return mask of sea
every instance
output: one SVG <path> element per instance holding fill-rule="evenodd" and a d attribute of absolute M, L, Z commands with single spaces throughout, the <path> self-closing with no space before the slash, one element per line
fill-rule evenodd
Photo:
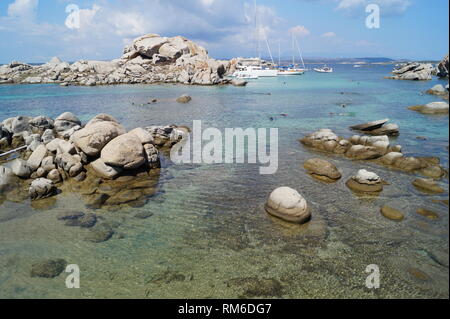
<path fill-rule="evenodd" d="M 261 175 L 257 163 L 175 164 L 163 153 L 157 192 L 137 207 L 124 205 L 117 209 L 88 209 L 77 192 L 62 192 L 43 205 L 13 198 L 0 198 L 0 298 L 346 298 L 449 298 L 449 276 L 448 207 L 440 201 L 448 199 L 448 175 L 438 181 L 446 193 L 438 195 L 425 194 L 411 185 L 417 175 L 387 168 L 368 161 L 353 161 L 341 156 L 322 153 L 305 148 L 298 139 L 321 128 L 330 128 L 338 135 L 348 138 L 355 134 L 348 126 L 386 118 L 400 126 L 400 136 L 391 139 L 391 143 L 401 145 L 405 156 L 438 156 L 442 166 L 448 170 L 449 115 L 425 115 L 406 109 L 410 106 L 442 100 L 423 92 L 437 84 L 449 84 L 443 80 L 416 82 L 384 79 L 392 69 L 392 65 L 371 65 L 355 68 L 351 65 L 335 64 L 333 73 L 325 74 L 308 71 L 303 75 L 250 80 L 246 87 L 222 86 L 194 86 L 167 84 L 82 87 L 78 86 L 61 87 L 56 84 L 0 85 L 0 121 L 17 115 L 55 117 L 66 111 L 72 112 L 85 122 L 99 113 L 111 114 L 127 128 L 174 124 L 192 127 L 194 120 L 202 120 L 202 128 L 278 128 L 278 169 L 275 174 Z M 270 192 L 281 185 L 296 189 L 307 201 L 312 213 L 312 220 L 304 225 L 291 224 L 266 214 L 264 205 Z M 89 229 L 67 226 L 55 217 L 64 209 L 95 213 L 100 220 L 114 225 L 114 236 L 105 242 L 95 243 L 84 240 Z M 67 288 L 67 271 L 52 279 L 29 276 L 32 265 L 42 260 L 59 258 L 78 266 L 80 288 Z M 344 183 L 360 169 L 372 171 L 389 183 L 379 196 L 360 196 L 349 190 Z M 329 184 L 313 179 L 302 166 L 305 161 L 315 156 L 335 163 L 343 177 L 335 183 Z M 401 211 L 406 217 L 401 223 L 386 219 L 379 211 L 384 204 Z M 430 220 L 416 213 L 418 208 L 426 208 L 438 214 L 439 218 Z M 189 94 L 193 100 L 185 105 L 174 101 L 182 94 Z M 150 212 L 151 218 L 135 218 L 139 212 Z M 380 285 L 373 285 L 374 273 Z"/>

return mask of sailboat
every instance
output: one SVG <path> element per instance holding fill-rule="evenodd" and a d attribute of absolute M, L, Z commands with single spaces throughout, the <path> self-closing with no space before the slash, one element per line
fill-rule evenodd
<path fill-rule="evenodd" d="M 293 52 L 292 61 L 292 65 L 287 68 L 284 68 L 278 71 L 278 75 L 300 75 L 304 74 L 305 70 L 306 70 L 302 55 L 297 41 L 296 40 L 294 36 L 294 34 L 292 34 L 292 48 L 294 53 L 295 51 L 295 46 L 297 46 L 302 64 L 303 65 L 303 69 L 297 68 L 295 62 L 295 56 Z M 279 57 L 280 55 L 280 47 L 279 49 Z M 280 62 L 279 60 L 279 64 L 280 66 Z"/>
<path fill-rule="evenodd" d="M 256 0 L 254 1 L 255 13 L 255 32 L 256 44 L 257 58 L 251 59 L 256 61 L 255 65 L 250 65 L 242 68 L 241 70 L 234 72 L 233 76 L 240 78 L 253 79 L 261 77 L 276 77 L 278 74 L 278 70 L 269 68 L 267 67 L 263 67 L 263 62 L 261 58 L 260 49 L 260 32 L 258 26 L 258 18 L 257 5 Z M 268 50 L 273 64 L 274 63 L 270 47 L 265 33 L 263 29 L 263 33 Z"/>

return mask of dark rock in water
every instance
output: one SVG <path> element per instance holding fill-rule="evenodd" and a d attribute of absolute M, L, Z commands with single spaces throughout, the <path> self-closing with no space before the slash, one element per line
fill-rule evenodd
<path fill-rule="evenodd" d="M 388 119 L 382 119 L 384 120 L 375 121 L 362 124 L 356 125 L 349 127 L 353 130 L 366 131 L 369 131 L 380 128 L 381 127 L 390 120 Z"/>
<path fill-rule="evenodd" d="M 64 271 L 65 267 L 66 267 L 67 263 L 65 260 L 61 259 L 53 259 L 49 260 L 45 260 L 32 265 L 30 276 L 33 277 L 54 278 Z"/>
<path fill-rule="evenodd" d="M 91 229 L 88 234 L 85 238 L 86 241 L 89 241 L 94 243 L 98 243 L 106 241 L 110 239 L 114 233 L 114 231 L 109 227 L 105 225 L 101 225 L 99 226 Z"/>
<path fill-rule="evenodd" d="M 153 216 L 153 213 L 149 211 L 142 211 L 144 212 L 140 212 L 134 215 L 135 218 L 141 219 L 145 219 L 150 217 Z"/>
<path fill-rule="evenodd" d="M 244 294 L 241 298 L 262 297 L 280 297 L 283 292 L 283 287 L 279 281 L 275 279 L 269 278 L 261 278 L 252 277 L 248 278 L 239 278 L 233 279 L 228 282 L 228 285 L 233 285 L 241 287 L 244 289 Z"/>
<path fill-rule="evenodd" d="M 76 226 L 84 228 L 89 228 L 94 227 L 97 221 L 97 218 L 95 214 L 89 213 L 91 214 L 83 214 L 83 215 L 78 217 L 78 218 L 69 219 L 65 224 L 67 226 Z"/>
<path fill-rule="evenodd" d="M 155 276 L 150 280 L 151 283 L 159 285 L 164 284 L 168 284 L 175 281 L 183 281 L 187 278 L 183 274 L 173 271 L 168 270 Z"/>
<path fill-rule="evenodd" d="M 66 212 L 62 212 L 57 215 L 57 219 L 60 220 L 68 220 L 77 219 L 85 215 L 83 212 L 75 211 L 68 211 Z"/>
<path fill-rule="evenodd" d="M 102 207 L 102 206 L 106 201 L 109 197 L 109 195 L 105 194 L 93 194 L 95 195 L 86 196 L 85 199 L 86 207 L 94 209 L 98 209 Z"/>
<path fill-rule="evenodd" d="M 431 220 L 434 220 L 439 218 L 439 215 L 436 213 L 430 210 L 422 208 L 421 208 L 417 210 L 416 213 L 427 218 Z"/>
<path fill-rule="evenodd" d="M 193 99 L 188 95 L 185 94 L 183 95 L 179 97 L 178 97 L 176 101 L 179 103 L 183 103 L 184 104 L 189 102 Z"/>
<path fill-rule="evenodd" d="M 427 274 L 416 268 L 410 268 L 409 270 L 408 268 L 408 273 L 413 277 L 416 279 L 418 279 L 421 281 L 426 281 L 430 280 L 430 278 Z"/>

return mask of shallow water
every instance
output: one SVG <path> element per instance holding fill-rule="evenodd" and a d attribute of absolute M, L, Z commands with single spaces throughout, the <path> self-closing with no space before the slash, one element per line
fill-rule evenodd
<path fill-rule="evenodd" d="M 347 129 L 349 125 L 386 118 L 400 125 L 401 135 L 392 142 L 402 145 L 404 154 L 422 156 L 438 156 L 443 166 L 448 169 L 448 116 L 428 116 L 407 110 L 408 106 L 441 100 L 437 97 L 419 93 L 442 81 L 414 82 L 382 79 L 390 70 L 391 66 L 374 66 L 355 69 L 351 66 L 337 65 L 333 74 L 307 72 L 304 76 L 259 79 L 242 88 L 228 86 L 206 87 L 167 85 L 88 87 L 60 87 L 56 85 L 0 85 L 0 120 L 17 115 L 44 115 L 55 117 L 68 109 L 85 121 L 102 112 L 113 115 L 129 129 L 140 126 L 171 124 L 192 126 L 192 121 L 201 119 L 203 127 L 279 127 L 279 169 L 275 175 L 259 175 L 259 165 L 226 164 L 176 165 L 166 163 L 162 169 L 158 192 L 141 208 L 126 207 L 113 211 L 101 209 L 94 212 L 107 222 L 115 225 L 115 235 L 104 243 L 91 243 L 83 240 L 88 230 L 66 226 L 54 216 L 63 209 L 86 209 L 79 194 L 64 192 L 40 205 L 6 200 L 0 204 L 0 298 L 106 298 L 223 298 L 254 297 L 249 286 L 264 285 L 264 279 L 274 279 L 281 285 L 276 289 L 268 288 L 255 297 L 299 298 L 448 298 L 448 208 L 432 199 L 448 199 L 448 177 L 439 181 L 447 192 L 441 196 L 424 195 L 411 185 L 414 175 L 392 170 L 367 162 L 354 162 L 342 157 L 318 153 L 304 148 L 297 139 L 320 128 L 329 128 L 346 138 L 354 134 Z M 289 225 L 264 213 L 263 205 L 269 193 L 278 186 L 289 186 L 298 190 L 312 206 L 313 219 L 307 226 Z M 30 268 L 33 263 L 46 258 L 63 258 L 69 263 L 79 265 L 81 272 L 81 289 L 66 289 L 64 273 L 54 279 L 30 278 Z M 345 187 L 345 181 L 362 167 L 377 173 L 390 183 L 378 197 L 358 197 Z M 344 178 L 334 184 L 326 184 L 312 179 L 303 169 L 303 162 L 312 156 L 332 160 L 341 171 Z M 381 272 L 380 288 L 372 290 L 365 288 L 366 265 L 377 264 Z M 398 223 L 385 219 L 378 211 L 385 203 L 404 212 L 406 219 Z M 414 212 L 423 206 L 440 214 L 438 220 L 430 221 Z M 173 100 L 185 92 L 194 98 L 189 104 L 178 104 Z M 154 216 L 143 220 L 133 216 L 140 211 L 152 211 Z M 157 104 L 140 105 L 155 97 Z M 417 140 L 416 136 L 425 136 L 428 140 Z"/>

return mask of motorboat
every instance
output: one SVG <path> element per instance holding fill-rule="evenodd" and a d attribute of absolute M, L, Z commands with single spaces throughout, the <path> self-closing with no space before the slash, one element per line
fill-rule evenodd
<path fill-rule="evenodd" d="M 333 68 L 331 68 L 325 65 L 324 67 L 320 68 L 314 68 L 314 71 L 321 73 L 331 73 L 333 72 Z"/>

